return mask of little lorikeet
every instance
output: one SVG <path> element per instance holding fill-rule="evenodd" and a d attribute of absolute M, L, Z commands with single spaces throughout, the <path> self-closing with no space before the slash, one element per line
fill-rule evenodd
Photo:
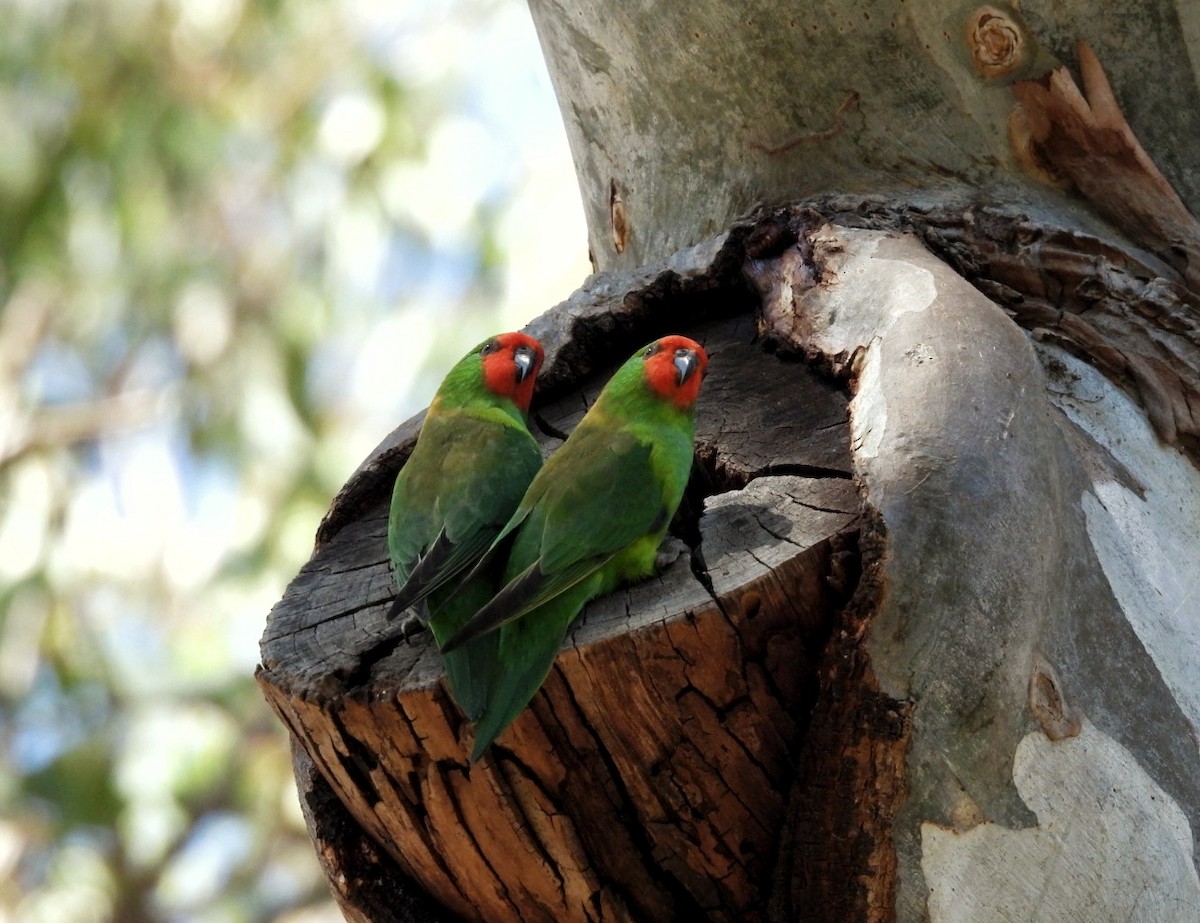
<path fill-rule="evenodd" d="M 427 621 L 438 643 L 446 642 L 495 591 L 499 570 L 473 569 L 517 507 L 542 462 L 541 450 L 526 426 L 526 416 L 544 353 L 539 341 L 522 333 L 502 333 L 477 346 L 453 367 L 440 386 L 428 410 L 413 452 L 396 479 L 389 516 L 388 546 L 399 590 L 387 617 L 392 618 L 412 606 Z M 481 714 L 496 661 L 497 639 L 482 637 L 443 657 L 451 694 L 470 720 Z"/>

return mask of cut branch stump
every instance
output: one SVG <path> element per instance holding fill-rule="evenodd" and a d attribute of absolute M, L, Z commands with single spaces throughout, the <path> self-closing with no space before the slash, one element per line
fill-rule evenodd
<path fill-rule="evenodd" d="M 384 615 L 394 591 L 386 550 L 387 478 L 377 477 L 376 502 L 328 536 L 270 616 L 259 679 L 268 700 L 304 750 L 296 769 L 308 791 L 323 790 L 307 761 L 405 878 L 458 917 L 487 920 L 762 919 L 800 741 L 817 689 L 816 664 L 835 618 L 854 586 L 859 501 L 850 470 L 845 393 L 802 363 L 769 355 L 753 342 L 756 330 L 745 316 L 681 330 L 704 343 L 712 362 L 697 415 L 697 464 L 687 498 L 664 550 L 675 559 L 659 575 L 591 604 L 573 629 L 541 693 L 477 765 L 467 765 L 470 731 L 444 688 L 439 658 L 427 633 L 399 642 Z M 602 375 L 534 411 L 548 450 L 574 426 L 606 378 Z M 354 872 L 342 866 L 330 879 L 345 882 Z"/>

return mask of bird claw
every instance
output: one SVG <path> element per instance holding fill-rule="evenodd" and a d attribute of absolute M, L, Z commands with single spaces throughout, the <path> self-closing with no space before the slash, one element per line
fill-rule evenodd
<path fill-rule="evenodd" d="M 401 638 L 405 644 L 409 644 L 411 637 L 427 630 L 427 626 L 423 620 L 418 616 L 414 614 L 407 617 L 402 621 L 398 627 L 398 631 Z"/>
<path fill-rule="evenodd" d="M 661 574 L 681 557 L 689 551 L 688 547 L 681 541 L 675 538 L 671 537 L 661 545 L 656 554 L 654 564 L 655 574 Z"/>

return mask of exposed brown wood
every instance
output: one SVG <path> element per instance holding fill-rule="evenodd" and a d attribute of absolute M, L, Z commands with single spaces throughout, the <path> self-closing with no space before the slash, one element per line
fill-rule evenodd
<path fill-rule="evenodd" d="M 302 812 L 320 863 L 340 908 L 348 923 L 378 923 L 382 921 L 403 920 L 407 923 L 439 923 L 449 917 L 407 879 L 393 861 L 362 829 L 335 795 L 306 752 L 293 738 L 292 751 L 294 768 Z"/>
<path fill-rule="evenodd" d="M 896 700 L 882 693 L 860 641 L 883 592 L 883 570 L 879 565 L 887 543 L 883 535 L 867 527 L 861 540 L 874 548 L 862 556 L 869 563 L 846 617 L 824 654 L 820 676 L 821 694 L 805 739 L 799 772 L 790 798 L 771 900 L 771 921 L 863 920 L 878 923 L 895 919 L 896 855 L 890 845 L 898 809 L 907 794 L 905 757 L 912 726 L 912 703 Z"/>
<path fill-rule="evenodd" d="M 1178 271 L 1193 292 L 1200 292 L 1200 225 L 1147 153 L 1125 119 L 1102 66 L 1087 42 L 1079 42 L 1076 48 L 1082 85 L 1078 85 L 1066 67 L 1058 67 L 1040 79 L 1017 81 L 1012 88 L 1020 106 L 1013 116 L 1014 145 L 1035 173 L 1045 171 L 1071 184 L 1114 224 L 1140 244 L 1152 250 Z"/>

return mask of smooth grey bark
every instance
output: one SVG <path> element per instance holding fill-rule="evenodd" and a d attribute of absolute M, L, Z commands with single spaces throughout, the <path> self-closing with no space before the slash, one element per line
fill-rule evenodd
<path fill-rule="evenodd" d="M 894 909 L 900 920 L 1091 919 L 1188 920 L 1200 910 L 1193 832 L 1200 829 L 1200 761 L 1194 731 L 1200 712 L 1191 689 L 1199 668 L 1198 575 L 1184 562 L 1200 560 L 1194 514 L 1200 499 L 1200 475 L 1174 450 L 1161 451 L 1148 423 L 1127 397 L 1067 353 L 1032 343 L 1001 311 L 910 236 L 827 227 L 813 238 L 814 258 L 831 283 L 802 292 L 776 281 L 791 274 L 785 262 L 757 269 L 770 282 L 764 308 L 778 330 L 791 323 L 804 346 L 853 365 L 858 390 L 851 406 L 852 446 L 865 497 L 887 526 L 886 591 L 863 639 L 882 692 L 914 706 L 912 735 L 906 758 L 907 796 L 897 815 L 894 840 L 901 871 Z M 1165 579 L 1164 562 L 1145 545 L 1154 532 L 1171 544 L 1180 579 Z M 1085 395 L 1093 422 L 1083 431 L 1070 404 Z M 1059 368 L 1051 393 L 1042 363 Z"/>
<path fill-rule="evenodd" d="M 718 232 L 758 205 L 795 201 L 826 192 L 892 194 L 913 202 L 980 195 L 1028 209 L 1066 209 L 1083 228 L 1095 223 L 1085 211 L 1021 178 L 1008 136 L 1012 81 L 1073 59 L 1075 42 L 1087 41 L 1108 69 L 1124 113 L 1186 204 L 1200 208 L 1200 118 L 1200 7 L 1186 0 L 1158 0 L 1105 4 L 1076 0 L 993 5 L 1019 32 L 1014 68 L 989 78 L 980 75 L 965 36 L 980 3 L 928 0 L 777 3 L 773 0 L 625 3 L 584 0 L 529 0 L 565 124 L 587 217 L 591 250 L 598 269 L 633 267 L 658 259 Z M 612 216 L 614 192 L 624 213 L 624 244 L 615 247 Z"/>

